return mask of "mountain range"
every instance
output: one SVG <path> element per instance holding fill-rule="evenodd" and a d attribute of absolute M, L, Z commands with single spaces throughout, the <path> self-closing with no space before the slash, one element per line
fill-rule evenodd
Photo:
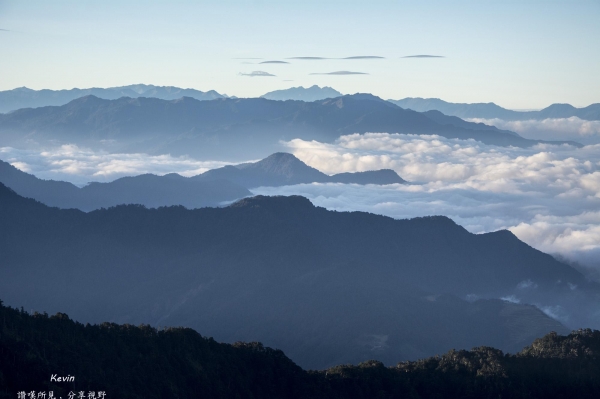
<path fill-rule="evenodd" d="M 266 345 L 282 349 L 302 367 L 319 368 L 376 358 L 387 364 L 441 353 L 449 348 L 468 348 L 480 345 L 490 345 L 515 352 L 533 339 L 551 331 L 567 332 L 563 324 L 544 313 L 555 314 L 570 327 L 600 325 L 595 304 L 600 300 L 598 283 L 590 282 L 576 270 L 522 243 L 508 230 L 474 236 L 444 216 L 399 220 L 361 212 L 336 212 L 318 208 L 302 197 L 255 197 L 243 199 L 227 207 L 190 210 L 180 207 L 148 209 L 134 204 L 89 212 L 56 209 L 22 197 L 3 185 L 0 190 L 0 253 L 4 254 L 0 272 L 0 291 L 7 304 L 51 312 L 65 311 L 81 322 L 109 321 L 134 324 L 189 326 L 225 342 L 262 340 Z"/>
<path fill-rule="evenodd" d="M 94 88 L 80 89 L 76 88 L 67 90 L 34 90 L 24 87 L 4 91 L 0 91 L 0 113 L 10 112 L 22 108 L 33 108 L 49 106 L 60 106 L 81 97 L 89 95 L 93 95 L 99 98 L 112 100 L 124 97 L 136 98 L 141 97 L 150 97 L 168 100 L 174 100 L 185 96 L 199 100 L 210 100 L 227 97 L 212 90 L 205 92 L 193 89 L 186 89 L 170 86 L 159 86 L 140 84 L 106 88 Z"/>
<path fill-rule="evenodd" d="M 218 99 L 210 101 L 199 101 L 188 97 L 170 101 L 151 98 L 122 98 L 115 100 L 105 100 L 92 96 L 83 97 L 62 106 L 22 109 L 6 114 L 0 114 L 0 145 L 24 148 L 70 143 L 110 152 L 143 152 L 154 154 L 190 155 L 203 158 L 238 160 L 264 157 L 283 148 L 282 142 L 294 139 L 315 140 L 328 143 L 333 142 L 342 135 L 371 132 L 404 133 L 429 135 L 434 134 L 449 138 L 477 140 L 492 145 L 528 147 L 540 142 L 523 138 L 514 133 L 440 114 L 431 115 L 401 108 L 371 95 L 357 94 L 314 102 L 292 101 L 277 101 L 262 99 Z"/>
<path fill-rule="evenodd" d="M 81 97 L 92 95 L 102 99 L 113 100 L 123 97 L 136 98 L 141 97 L 156 98 L 166 100 L 176 100 L 184 97 L 188 97 L 203 101 L 230 97 L 212 90 L 204 92 L 193 89 L 187 89 L 171 86 L 160 86 L 140 84 L 119 87 L 58 90 L 34 90 L 24 87 L 4 91 L 0 91 L 0 113 L 5 113 L 24 108 L 35 108 L 49 106 L 61 106 Z M 569 104 L 553 104 L 539 111 L 520 111 L 507 109 L 492 103 L 453 103 L 435 98 L 419 98 L 409 97 L 404 99 L 388 101 L 402 108 L 422 112 L 436 110 L 446 115 L 462 118 L 500 119 L 508 121 L 555 118 L 568 118 L 573 116 L 586 120 L 600 120 L 600 104 L 594 104 L 581 108 L 576 108 Z M 341 93 L 331 87 L 314 85 L 307 88 L 301 86 L 269 92 L 259 97 L 265 99 L 282 101 L 291 100 L 310 102 L 333 98 L 342 97 Z"/>
<path fill-rule="evenodd" d="M 387 100 L 390 102 L 403 108 L 423 112 L 434 110 L 439 111 L 446 115 L 462 118 L 501 119 L 507 121 L 532 120 L 541 120 L 551 118 L 564 118 L 577 117 L 584 120 L 600 120 L 600 103 L 596 103 L 582 108 L 576 108 L 569 104 L 553 104 L 539 111 L 516 111 L 503 108 L 493 103 L 474 103 L 470 104 L 462 103 L 451 103 L 435 98 L 406 98 L 399 100 Z"/>
<path fill-rule="evenodd" d="M 399 184 L 407 183 L 392 170 L 382 170 L 351 173 L 343 173 L 330 176 L 310 167 L 291 154 L 283 153 L 276 153 L 258 162 L 236 165 L 210 170 L 202 174 L 189 178 L 173 173 L 162 176 L 147 174 L 129 177 L 124 177 L 108 183 L 93 182 L 81 188 L 67 182 L 40 179 L 0 160 L 0 182 L 24 197 L 32 198 L 47 205 L 66 209 L 74 208 L 86 211 L 124 204 L 138 204 L 153 208 L 164 206 L 181 205 L 187 208 L 195 208 L 218 205 L 251 195 L 249 189 L 261 186 L 276 186 L 309 183 L 384 184 Z"/>
<path fill-rule="evenodd" d="M 293 87 L 288 89 L 278 90 L 267 93 L 259 97 L 267 99 L 282 101 L 289 100 L 293 100 L 311 102 L 331 98 L 341 97 L 343 94 L 328 86 L 322 87 L 315 85 L 307 88 L 301 87 Z"/>

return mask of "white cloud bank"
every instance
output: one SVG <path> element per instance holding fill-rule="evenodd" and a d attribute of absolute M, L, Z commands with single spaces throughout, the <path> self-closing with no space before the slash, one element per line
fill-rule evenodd
<path fill-rule="evenodd" d="M 465 119 L 472 122 L 481 123 L 495 126 L 500 129 L 513 131 L 528 139 L 545 140 L 570 140 L 579 142 L 585 144 L 596 144 L 600 143 L 600 121 L 591 121 L 583 120 L 577 117 L 572 117 L 568 118 L 552 118 L 541 120 L 507 121 L 500 119 L 483 119 L 479 118 Z"/>

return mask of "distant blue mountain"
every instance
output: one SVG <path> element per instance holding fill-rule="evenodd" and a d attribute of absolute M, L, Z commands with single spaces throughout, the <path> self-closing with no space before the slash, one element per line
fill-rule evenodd
<path fill-rule="evenodd" d="M 269 92 L 261 96 L 261 98 L 280 101 L 291 100 L 296 100 L 310 102 L 331 98 L 339 97 L 343 94 L 330 87 L 321 87 L 314 85 L 308 88 L 297 87 Z"/>
<path fill-rule="evenodd" d="M 233 160 L 261 158 L 283 149 L 282 142 L 297 139 L 333 142 L 343 135 L 372 132 L 429 135 L 433 134 L 452 139 L 474 139 L 489 145 L 529 147 L 541 141 L 524 139 L 514 133 L 481 124 L 468 122 L 434 112 L 424 113 L 404 109 L 371 94 L 355 94 L 311 102 L 295 101 L 276 101 L 259 98 L 234 99 L 226 98 L 202 101 L 187 97 L 175 100 L 163 100 L 155 98 L 121 98 L 114 100 L 105 100 L 91 95 L 79 98 L 63 106 L 22 109 L 6 114 L 0 114 L 0 146 L 24 147 L 33 142 L 41 144 L 69 143 L 106 150 L 108 142 L 114 152 L 143 152 L 153 154 L 170 154 Z"/>
<path fill-rule="evenodd" d="M 387 100 L 390 102 L 403 108 L 421 112 L 436 110 L 444 114 L 461 118 L 471 118 L 494 119 L 496 118 L 508 121 L 527 120 L 541 120 L 549 118 L 563 118 L 576 117 L 586 120 L 600 120 L 600 103 L 595 103 L 583 108 L 577 108 L 567 104 L 553 104 L 539 111 L 516 111 L 503 108 L 493 103 L 475 103 L 471 104 L 461 103 L 451 103 L 435 98 L 407 98 L 399 100 Z"/>
<path fill-rule="evenodd" d="M 110 100 L 126 97 L 136 98 L 139 97 L 148 97 L 159 98 L 165 100 L 174 100 L 185 96 L 201 100 L 210 100 L 227 97 L 212 90 L 205 92 L 193 89 L 186 89 L 170 86 L 157 86 L 151 85 L 138 84 L 134 85 L 106 88 L 94 88 L 80 89 L 76 88 L 68 90 L 34 90 L 23 87 L 5 91 L 0 91 L 0 113 L 4 113 L 23 108 L 34 108 L 46 106 L 58 106 L 66 104 L 75 99 L 88 95 L 93 95 L 99 98 Z"/>

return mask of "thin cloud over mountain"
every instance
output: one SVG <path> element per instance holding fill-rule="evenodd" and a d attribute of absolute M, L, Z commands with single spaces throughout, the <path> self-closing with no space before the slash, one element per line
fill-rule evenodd
<path fill-rule="evenodd" d="M 311 57 L 313 56 L 305 57 L 291 57 L 287 59 L 309 60 L 349 60 L 370 59 L 385 59 L 385 57 L 379 56 L 372 56 L 368 55 L 370 56 L 353 56 L 337 58 L 335 57 Z"/>
<path fill-rule="evenodd" d="M 252 71 L 254 72 L 246 73 L 240 73 L 241 76 L 256 77 L 272 77 L 276 76 L 276 75 L 269 73 L 265 71 Z"/>
<path fill-rule="evenodd" d="M 310 73 L 310 75 L 368 75 L 368 73 L 351 71 L 333 71 L 335 72 L 319 73 Z"/>

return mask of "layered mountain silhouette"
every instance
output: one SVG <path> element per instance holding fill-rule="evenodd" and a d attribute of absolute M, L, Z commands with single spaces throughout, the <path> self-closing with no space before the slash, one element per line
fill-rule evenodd
<path fill-rule="evenodd" d="M 246 159 L 250 157 L 263 157 L 282 148 L 281 142 L 297 138 L 325 142 L 333 142 L 342 135 L 372 132 L 403 133 L 432 135 L 436 134 L 447 138 L 472 139 L 494 145 L 528 147 L 540 141 L 525 139 L 513 133 L 463 121 L 441 123 L 426 114 L 403 109 L 379 98 L 365 93 L 312 102 L 294 101 L 275 101 L 263 99 L 220 99 L 209 101 L 200 101 L 187 97 L 177 100 L 169 101 L 152 98 L 122 98 L 115 100 L 105 100 L 92 96 L 86 96 L 59 107 L 44 107 L 32 109 L 23 109 L 0 115 L 0 145 L 25 146 L 35 144 L 73 143 L 111 151 L 184 154 L 225 159 Z"/>
<path fill-rule="evenodd" d="M 468 351 L 451 350 L 439 356 L 387 367 L 374 359 L 355 365 L 338 365 L 325 370 L 308 372 L 300 368 L 280 350 L 268 348 L 258 342 L 225 344 L 186 328 L 152 328 L 146 325 L 136 326 L 111 323 L 92 325 L 75 322 L 62 312 L 53 315 L 14 309 L 2 305 L 0 300 L 0 397 L 9 398 L 26 387 L 28 392 L 45 393 L 52 390 L 54 397 L 68 397 L 70 391 L 104 392 L 106 397 L 160 399 L 172 397 L 233 398 L 344 399 L 425 398 L 561 398 L 570 397 L 595 399 L 600 393 L 597 377 L 600 372 L 600 331 L 580 330 L 565 336 L 552 333 L 538 339 L 517 354 L 507 354 L 490 347 L 478 347 Z M 76 376 L 72 384 L 52 381 L 52 376 Z"/>
<path fill-rule="evenodd" d="M 0 182 L 24 197 L 35 199 L 47 205 L 62 208 L 74 208 L 87 211 L 124 204 L 138 204 L 153 208 L 163 206 L 182 205 L 188 208 L 195 208 L 218 205 L 224 202 L 229 202 L 252 194 L 248 189 L 263 186 L 277 186 L 307 183 L 335 183 L 358 184 L 402 184 L 407 182 L 390 169 L 352 173 L 342 173 L 329 176 L 307 165 L 291 154 L 285 153 L 276 153 L 258 162 L 241 164 L 210 170 L 202 174 L 189 178 L 174 173 L 161 176 L 150 174 L 121 178 L 108 183 L 93 182 L 81 188 L 67 182 L 40 179 L 0 160 Z"/>
<path fill-rule="evenodd" d="M 99 98 L 111 100 L 123 97 L 137 98 L 138 97 L 152 97 L 167 100 L 174 100 L 185 96 L 201 100 L 210 100 L 227 97 L 212 90 L 205 92 L 193 89 L 186 89 L 170 86 L 157 86 L 151 85 L 137 84 L 127 86 L 104 88 L 94 88 L 80 89 L 76 88 L 68 90 L 34 90 L 23 87 L 17 88 L 12 90 L 0 91 L 0 113 L 4 113 L 16 110 L 22 108 L 34 108 L 48 106 L 58 106 L 66 104 L 71 101 L 84 96 L 93 95 Z"/>
<path fill-rule="evenodd" d="M 146 174 L 133 177 L 124 177 L 109 183 L 99 183 L 95 182 L 81 188 L 67 182 L 40 179 L 30 174 L 26 173 L 3 161 L 0 161 L 0 182 L 11 188 L 22 196 L 35 199 L 47 205 L 62 208 L 75 208 L 86 211 L 123 204 L 139 204 L 149 207 L 154 207 L 176 205 L 182 205 L 188 208 L 194 208 L 218 205 L 223 202 L 231 201 L 251 195 L 250 191 L 243 187 L 228 180 L 214 179 L 203 181 L 195 181 L 176 174 L 161 176 Z"/>
<path fill-rule="evenodd" d="M 210 170 L 200 175 L 192 177 L 191 180 L 206 181 L 217 179 L 225 179 L 248 188 L 263 186 L 277 186 L 312 183 L 374 184 L 381 185 L 407 183 L 395 171 L 388 169 L 361 172 L 336 174 L 329 176 L 307 165 L 290 153 L 275 153 L 260 161 L 253 163 L 247 163 Z"/>
<path fill-rule="evenodd" d="M 261 96 L 261 98 L 283 101 L 288 100 L 296 100 L 309 102 L 321 100 L 329 98 L 334 98 L 342 96 L 342 93 L 328 86 L 322 87 L 315 85 L 307 88 L 301 87 L 294 87 L 287 89 L 272 91 Z"/>
<path fill-rule="evenodd" d="M 406 98 L 399 100 L 387 100 L 392 103 L 406 109 L 411 109 L 420 112 L 436 110 L 446 115 L 462 118 L 502 119 L 507 121 L 530 120 L 541 120 L 549 118 L 563 118 L 576 117 L 586 120 L 600 120 L 600 103 L 596 103 L 582 108 L 576 108 L 569 104 L 553 104 L 539 111 L 516 111 L 503 108 L 493 103 L 475 103 L 471 104 L 461 103 L 451 103 L 435 98 Z"/>
<path fill-rule="evenodd" d="M 113 321 L 140 324 L 188 326 L 224 342 L 260 340 L 267 345 L 282 349 L 302 367 L 317 368 L 375 358 L 389 364 L 444 352 L 449 348 L 468 348 L 484 344 L 515 352 L 536 337 L 551 331 L 565 332 L 565 326 L 543 313 L 558 314 L 568 326 L 597 326 L 598 284 L 588 281 L 578 271 L 524 244 L 507 230 L 475 236 L 445 217 L 431 217 L 401 220 L 359 212 L 335 212 L 315 207 L 304 197 L 256 197 L 243 199 L 227 207 L 190 210 L 180 207 L 150 209 L 132 205 L 88 212 L 50 208 L 33 200 L 24 198 L 2 185 L 0 189 L 0 291 L 7 304 L 51 312 L 63 311 L 83 322 Z M 512 303 L 493 298 L 511 297 Z"/>

